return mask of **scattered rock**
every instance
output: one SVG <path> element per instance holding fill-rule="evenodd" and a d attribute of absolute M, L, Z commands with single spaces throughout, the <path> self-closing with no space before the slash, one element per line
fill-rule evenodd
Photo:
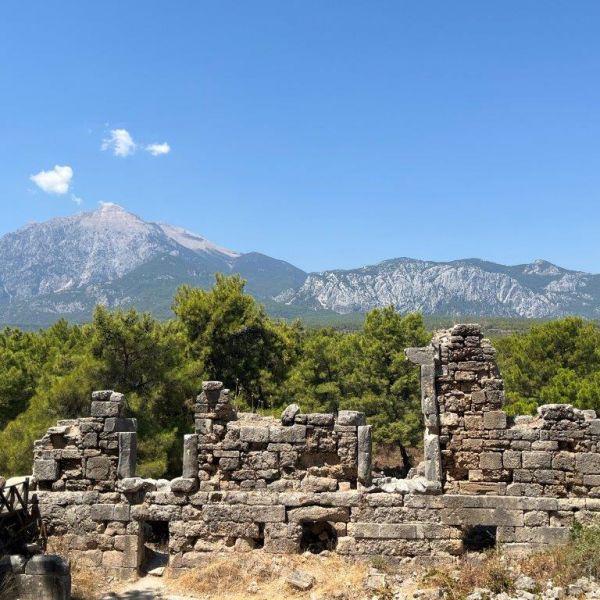
<path fill-rule="evenodd" d="M 310 574 L 299 570 L 294 570 L 286 579 L 286 581 L 290 586 L 302 591 L 306 591 L 312 588 L 315 582 L 315 578 Z"/>
<path fill-rule="evenodd" d="M 529 592 L 534 592 L 538 586 L 537 585 L 534 579 L 528 576 L 524 575 L 520 575 L 515 581 L 515 588 L 518 590 L 523 590 Z"/>
<path fill-rule="evenodd" d="M 300 411 L 300 407 L 295 403 L 286 407 L 282 413 L 281 417 L 281 421 L 283 425 L 294 425 L 294 420 L 296 416 Z"/>
<path fill-rule="evenodd" d="M 365 584 L 366 589 L 374 591 L 384 589 L 387 587 L 387 583 L 385 574 L 374 568 L 370 568 Z"/>

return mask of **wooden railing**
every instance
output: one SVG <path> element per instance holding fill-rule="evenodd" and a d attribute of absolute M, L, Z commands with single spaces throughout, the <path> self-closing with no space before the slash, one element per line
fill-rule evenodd
<path fill-rule="evenodd" d="M 31 505 L 29 495 L 29 478 L 20 482 L 0 489 L 0 556 L 23 544 L 34 541 L 39 535 L 41 522 L 37 508 Z"/>

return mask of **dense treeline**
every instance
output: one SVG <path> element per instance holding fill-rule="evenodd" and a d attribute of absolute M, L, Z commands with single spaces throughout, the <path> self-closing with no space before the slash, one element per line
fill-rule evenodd
<path fill-rule="evenodd" d="M 182 435 L 192 429 L 191 405 L 203 379 L 221 379 L 230 388 L 237 408 L 277 414 L 289 403 L 297 401 L 305 412 L 353 409 L 364 411 L 374 426 L 376 442 L 381 446 L 419 446 L 422 428 L 418 371 L 404 359 L 404 347 L 425 345 L 430 338 L 419 315 L 400 316 L 392 307 L 369 312 L 359 330 L 345 333 L 331 328 L 307 329 L 300 324 L 275 321 L 246 293 L 241 278 L 219 276 L 212 290 L 181 287 L 173 301 L 174 319 L 165 323 L 133 310 L 112 312 L 98 306 L 91 324 L 73 326 L 62 320 L 46 330 L 30 333 L 10 328 L 0 332 L 0 474 L 29 473 L 33 441 L 58 419 L 88 415 L 90 392 L 95 389 L 115 389 L 128 394 L 128 413 L 138 419 L 139 439 L 138 474 L 145 476 L 177 476 L 180 472 Z M 517 413 L 533 412 L 540 403 L 569 402 L 579 407 L 600 409 L 600 332 L 595 325 L 576 318 L 567 319 L 536 325 L 527 333 L 497 339 L 500 365 L 507 384 L 508 412 Z"/>
<path fill-rule="evenodd" d="M 304 411 L 335 411 L 343 407 L 364 410 L 374 425 L 379 443 L 417 445 L 420 432 L 418 374 L 404 359 L 404 347 L 425 344 L 429 338 L 419 315 L 400 316 L 391 308 L 372 311 L 366 318 L 360 331 L 344 334 L 333 329 L 305 330 L 299 323 L 272 321 L 250 295 L 244 294 L 244 282 L 238 277 L 219 276 L 211 291 L 182 287 L 174 297 L 174 320 L 162 322 L 133 310 L 111 312 L 98 306 L 91 324 L 76 326 L 63 321 L 35 334 L 9 328 L 0 333 L 0 474 L 29 473 L 33 441 L 59 418 L 73 418 L 88 414 L 91 390 L 114 389 L 127 393 L 129 414 L 138 419 L 139 441 L 138 473 L 144 476 L 173 476 L 180 473 L 182 434 L 191 430 L 193 423 L 191 405 L 203 379 L 221 379 L 230 388 L 238 410 L 257 410 L 276 413 L 293 401 L 299 402 Z"/>

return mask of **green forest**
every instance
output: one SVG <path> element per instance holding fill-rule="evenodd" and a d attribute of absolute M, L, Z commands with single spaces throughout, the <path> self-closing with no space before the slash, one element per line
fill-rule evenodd
<path fill-rule="evenodd" d="M 418 370 L 405 360 L 404 347 L 425 345 L 432 336 L 420 314 L 400 315 L 391 307 L 370 311 L 356 330 L 342 331 L 329 327 L 309 328 L 298 321 L 291 323 L 270 318 L 261 305 L 245 292 L 243 279 L 218 275 L 212 290 L 181 286 L 173 301 L 174 318 L 164 322 L 131 309 L 111 311 L 98 306 L 91 323 L 76 326 L 61 320 L 45 330 L 32 333 L 9 327 L 0 332 L 0 474 L 26 474 L 31 471 L 32 443 L 59 419 L 89 415 L 90 393 L 98 389 L 114 389 L 127 394 L 129 415 L 138 418 L 139 441 L 138 474 L 145 477 L 173 477 L 180 474 L 183 434 L 193 430 L 192 403 L 204 379 L 224 380 L 238 409 L 278 415 L 285 406 L 296 401 L 305 412 L 351 409 L 363 411 L 374 428 L 374 439 L 379 448 L 419 446 L 421 434 Z M 494 340 L 507 390 L 509 414 L 532 413 L 540 403 L 566 402 L 600 411 L 600 330 L 596 324 L 569 316 L 561 320 L 533 324 L 530 329 Z"/>

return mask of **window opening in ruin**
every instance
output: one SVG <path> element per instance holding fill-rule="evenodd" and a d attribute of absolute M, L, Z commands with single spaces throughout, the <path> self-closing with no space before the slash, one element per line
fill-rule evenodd
<path fill-rule="evenodd" d="M 147 573 L 156 569 L 160 569 L 168 565 L 169 555 L 169 525 L 168 521 L 147 521 L 142 524 L 143 530 L 144 549 L 143 570 Z"/>
<path fill-rule="evenodd" d="M 480 526 L 475 526 L 469 527 L 464 530 L 463 541 L 465 551 L 469 551 L 478 552 L 495 548 L 496 544 L 496 540 L 497 526 Z"/>
<path fill-rule="evenodd" d="M 259 531 L 258 537 L 253 538 L 254 546 L 255 549 L 259 549 L 264 547 L 265 528 L 265 524 L 263 523 L 258 523 L 258 527 Z"/>
<path fill-rule="evenodd" d="M 308 551 L 314 554 L 318 554 L 326 550 L 334 550 L 337 545 L 337 532 L 333 524 L 326 522 L 307 521 L 302 524 L 302 533 L 300 545 L 301 551 Z"/>

